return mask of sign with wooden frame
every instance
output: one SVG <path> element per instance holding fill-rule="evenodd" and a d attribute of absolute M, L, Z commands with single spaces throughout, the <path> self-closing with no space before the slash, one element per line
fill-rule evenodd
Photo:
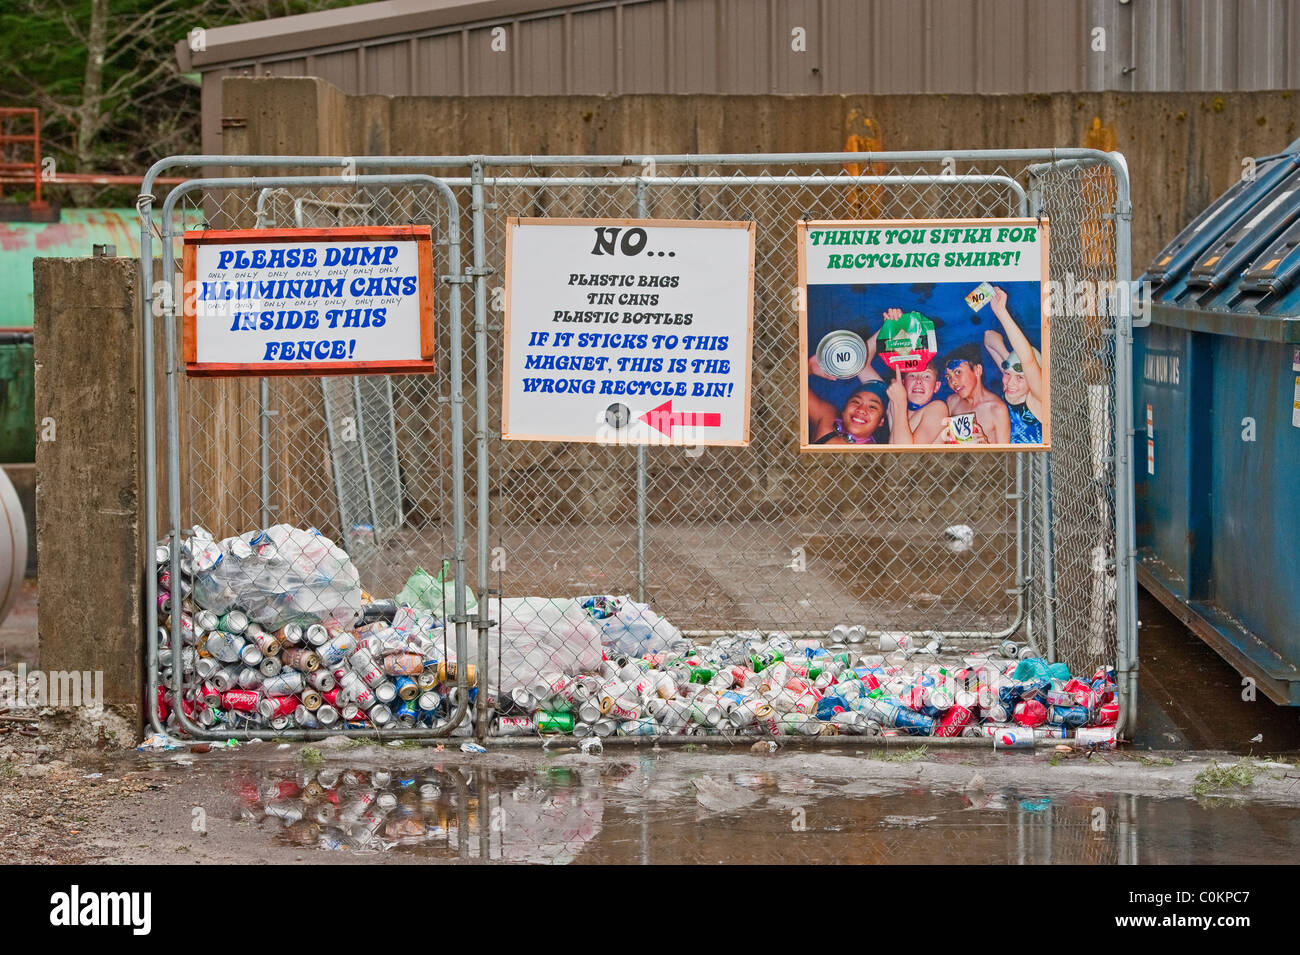
<path fill-rule="evenodd" d="M 212 377 L 426 373 L 434 372 L 434 269 L 431 226 L 414 226 L 210 231 L 186 231 L 183 242 L 183 354 L 188 375 Z"/>
<path fill-rule="evenodd" d="M 749 444 L 756 224 L 750 221 L 540 218 L 507 219 L 505 278 L 505 346 L 502 381 L 502 439 L 636 445 L 745 446 Z"/>

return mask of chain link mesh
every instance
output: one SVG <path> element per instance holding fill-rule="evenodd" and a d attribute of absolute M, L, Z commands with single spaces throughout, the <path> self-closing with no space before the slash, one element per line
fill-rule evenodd
<path fill-rule="evenodd" d="M 487 546 L 491 549 L 490 654 L 501 661 L 501 631 L 540 625 L 520 598 L 631 595 L 698 643 L 743 630 L 824 636 L 836 626 L 947 635 L 950 647 L 969 650 L 1014 635 L 1080 673 L 1115 661 L 1115 342 L 1112 305 L 1067 294 L 1054 297 L 1051 332 L 1052 452 L 957 455 L 809 455 L 798 451 L 798 331 L 795 224 L 799 219 L 996 217 L 1021 215 L 1026 169 L 985 162 L 957 170 L 934 163 L 877 163 L 864 171 L 894 180 L 866 185 L 848 180 L 839 165 L 770 168 L 700 165 L 627 169 L 539 164 L 488 172 L 482 226 L 489 277 L 485 351 L 475 349 L 473 294 L 462 300 L 462 407 L 449 400 L 451 326 L 447 284 L 436 290 L 437 374 L 362 378 L 178 379 L 183 526 L 204 525 L 220 538 L 280 523 L 316 528 L 351 554 L 367 592 L 392 598 L 417 567 L 435 571 L 456 552 L 452 520 L 452 414 L 464 414 L 465 433 L 473 437 L 478 363 L 485 363 L 489 469 Z M 756 225 L 751 443 L 745 448 L 622 447 L 500 440 L 505 222 L 511 216 L 752 220 Z M 447 216 L 462 217 L 462 262 L 473 261 L 471 189 L 463 178 L 451 181 L 457 209 L 430 186 L 337 184 L 268 189 L 210 188 L 186 199 L 211 228 L 432 224 L 437 275 L 446 275 Z M 1056 283 L 1115 280 L 1114 184 L 1108 169 L 1053 167 L 1036 179 L 1039 209 L 1052 220 L 1051 277 Z M 477 443 L 465 440 L 466 501 L 476 501 Z M 479 529 L 470 506 L 463 551 L 468 569 L 478 558 Z M 499 686 L 494 665 L 483 704 L 507 710 L 511 686 Z M 957 547 L 945 529 L 960 523 L 975 530 L 971 547 Z M 869 502 L 904 497 L 915 504 L 904 513 L 868 507 Z M 554 676 L 551 658 L 530 674 L 539 685 Z M 644 460 L 644 499 L 639 498 L 638 460 Z"/>

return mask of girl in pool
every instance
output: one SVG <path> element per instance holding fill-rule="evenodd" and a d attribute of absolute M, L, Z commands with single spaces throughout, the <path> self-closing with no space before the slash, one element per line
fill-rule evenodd
<path fill-rule="evenodd" d="M 835 407 L 809 390 L 808 395 L 809 435 L 820 435 L 810 443 L 821 445 L 887 444 L 889 429 L 886 420 L 885 411 L 889 401 L 884 381 L 873 379 L 862 384 L 850 394 L 838 416 Z"/>
<path fill-rule="evenodd" d="M 1048 418 L 1044 400 L 1045 386 L 1040 353 L 1034 349 L 1007 309 L 1008 296 L 1004 289 L 995 287 L 990 303 L 993 313 L 1002 325 L 1006 338 L 993 329 L 986 332 L 984 342 L 986 350 L 1001 369 L 1004 399 L 1008 407 L 1010 419 L 1010 442 L 1014 444 L 1041 444 L 1043 440 L 1043 424 Z"/>

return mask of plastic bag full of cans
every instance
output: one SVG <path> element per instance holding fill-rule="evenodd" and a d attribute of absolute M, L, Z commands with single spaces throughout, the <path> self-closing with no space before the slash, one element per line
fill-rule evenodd
<path fill-rule="evenodd" d="M 934 636 L 922 647 L 906 634 L 880 634 L 876 652 L 862 652 L 865 631 L 854 627 L 848 632 L 832 632 L 826 641 L 792 638 L 785 634 L 740 633 L 679 654 L 661 653 L 605 659 L 599 672 L 575 675 L 541 674 L 527 686 L 515 687 L 502 699 L 494 729 L 499 735 L 566 734 L 576 736 L 731 735 L 815 736 L 836 734 L 991 737 L 998 748 L 1029 748 L 1038 740 L 1076 739 L 1082 745 L 1113 747 L 1118 713 L 1114 669 L 1102 668 L 1086 680 L 1067 675 L 1063 666 L 1050 667 L 1033 658 L 1033 651 L 1009 641 L 991 649 L 960 655 L 943 653 L 942 640 Z M 1025 678 L 1025 671 L 1049 675 Z"/>
<path fill-rule="evenodd" d="M 158 637 L 161 684 L 157 695 L 158 719 L 172 733 L 182 733 L 181 712 L 191 724 L 207 728 L 327 729 L 341 726 L 356 728 L 434 727 L 445 721 L 459 703 L 456 666 L 446 661 L 439 619 L 389 602 L 365 601 L 359 625 L 346 629 L 318 623 L 287 623 L 273 631 L 250 619 L 246 611 L 236 606 L 221 614 L 198 606 L 190 599 L 184 575 L 173 589 L 165 545 L 158 552 L 161 616 Z M 171 632 L 171 601 L 175 592 L 182 598 L 179 640 Z M 179 699 L 173 689 L 178 666 L 182 675 Z M 468 682 L 473 683 L 473 666 L 467 668 Z M 469 721 L 464 721 L 462 733 L 469 733 Z"/>

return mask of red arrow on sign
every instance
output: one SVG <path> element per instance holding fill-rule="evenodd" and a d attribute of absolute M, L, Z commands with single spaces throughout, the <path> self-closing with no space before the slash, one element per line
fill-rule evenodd
<path fill-rule="evenodd" d="M 671 398 L 661 405 L 643 414 L 639 419 L 667 436 L 671 436 L 672 427 L 721 427 L 721 413 L 673 412 Z"/>

